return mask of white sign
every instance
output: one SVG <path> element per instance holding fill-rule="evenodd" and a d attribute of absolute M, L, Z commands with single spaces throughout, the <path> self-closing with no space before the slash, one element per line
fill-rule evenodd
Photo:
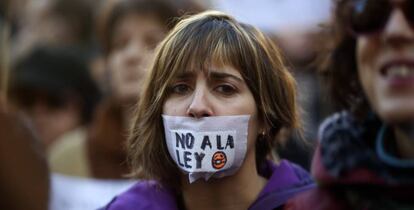
<path fill-rule="evenodd" d="M 109 180 L 91 179 L 68 176 L 57 174 L 53 174 L 51 180 L 51 191 L 50 210 L 91 210 L 103 207 L 107 204 L 117 195 L 125 191 L 138 181 L 126 180 Z"/>

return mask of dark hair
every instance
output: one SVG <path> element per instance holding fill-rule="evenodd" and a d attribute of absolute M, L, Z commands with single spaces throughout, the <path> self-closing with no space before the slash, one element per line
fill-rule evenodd
<path fill-rule="evenodd" d="M 135 13 L 155 16 L 170 29 L 174 26 L 179 17 L 185 13 L 194 13 L 202 11 L 203 9 L 201 5 L 197 4 L 191 0 L 124 0 L 114 0 L 105 2 L 100 11 L 98 18 L 97 29 L 98 37 L 105 53 L 109 53 L 111 49 L 111 41 L 113 36 L 114 28 L 117 22 L 128 14 Z"/>
<path fill-rule="evenodd" d="M 21 92 L 26 90 L 33 91 L 40 90 L 45 92 L 50 96 L 63 99 L 62 103 L 65 103 L 65 94 L 72 94 L 79 98 L 82 111 L 82 119 L 83 123 L 89 122 L 93 113 L 93 111 L 100 98 L 100 93 L 98 88 L 91 76 L 86 61 L 79 53 L 79 48 L 64 48 L 46 47 L 38 46 L 26 55 L 16 62 L 10 76 L 10 95 L 18 100 L 26 94 Z"/>
<path fill-rule="evenodd" d="M 347 23 L 348 13 L 349 12 L 348 7 L 352 0 L 335 0 L 334 16 L 331 24 L 325 26 L 322 30 L 322 36 L 319 36 L 321 45 L 320 53 L 317 62 L 323 75 L 327 81 L 331 97 L 337 110 L 345 109 L 349 111 L 359 118 L 363 118 L 370 108 L 366 97 L 362 89 L 358 76 L 356 57 L 356 38 L 349 32 Z"/>
<path fill-rule="evenodd" d="M 92 38 L 93 18 L 93 4 L 91 0 L 52 0 L 51 5 L 51 9 L 53 13 L 57 16 L 62 18 L 71 28 L 74 33 L 77 43 L 85 43 L 85 44 L 90 42 Z"/>
<path fill-rule="evenodd" d="M 7 18 L 7 14 L 6 14 L 8 7 L 9 3 L 9 0 L 4 0 L 0 2 L 0 26 L 1 28 L 3 23 L 1 22 L 5 21 L 6 20 L 3 20 Z"/>

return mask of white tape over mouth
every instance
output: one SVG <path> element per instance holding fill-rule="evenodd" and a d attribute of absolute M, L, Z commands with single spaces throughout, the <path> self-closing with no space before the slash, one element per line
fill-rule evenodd
<path fill-rule="evenodd" d="M 170 155 L 182 171 L 188 174 L 190 183 L 202 178 L 207 181 L 212 177 L 219 178 L 232 175 L 237 172 L 244 160 L 246 152 L 247 142 L 249 115 L 221 116 L 198 118 L 162 115 L 163 119 L 165 134 L 165 139 Z"/>

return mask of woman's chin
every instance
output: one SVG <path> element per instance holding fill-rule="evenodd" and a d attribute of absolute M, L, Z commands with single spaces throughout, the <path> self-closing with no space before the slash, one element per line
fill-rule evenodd
<path fill-rule="evenodd" d="M 383 121 L 388 124 L 392 125 L 397 124 L 402 124 L 414 122 L 414 105 L 412 106 L 411 106 L 407 104 L 407 105 L 392 107 L 387 108 L 389 109 L 382 109 L 377 112 L 382 120 Z"/>

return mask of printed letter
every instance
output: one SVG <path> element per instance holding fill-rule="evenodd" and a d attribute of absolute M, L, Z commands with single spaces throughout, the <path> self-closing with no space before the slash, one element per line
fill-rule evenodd
<path fill-rule="evenodd" d="M 221 146 L 221 136 L 219 135 L 216 136 L 217 145 L 217 149 L 222 150 L 225 148 Z"/>
<path fill-rule="evenodd" d="M 180 159 L 179 152 L 180 151 L 176 150 L 177 161 L 180 166 L 183 167 L 185 166 L 183 165 L 185 164 L 181 163 Z"/>
<path fill-rule="evenodd" d="M 226 150 L 228 146 L 232 149 L 234 148 L 234 141 L 232 136 L 230 135 L 228 135 L 226 146 Z"/>
<path fill-rule="evenodd" d="M 202 161 L 205 156 L 205 154 L 203 153 L 198 154 L 196 151 L 194 154 L 196 161 L 197 165 L 196 163 L 196 168 L 198 169 L 202 167 L 201 165 Z"/>
<path fill-rule="evenodd" d="M 205 150 L 206 145 L 208 145 L 210 148 L 211 150 L 212 146 L 211 143 L 209 139 L 208 135 L 205 135 L 203 138 L 203 143 L 202 141 L 201 149 Z"/>
<path fill-rule="evenodd" d="M 191 133 L 187 133 L 186 136 L 186 145 L 188 149 L 192 149 L 194 145 L 194 137 Z"/>
<path fill-rule="evenodd" d="M 188 164 L 189 161 L 191 161 L 191 158 L 188 157 L 191 156 L 191 152 L 185 151 L 184 154 L 184 163 L 185 167 L 190 169 L 192 168 L 191 165 Z"/>
<path fill-rule="evenodd" d="M 181 134 L 181 136 L 176 132 L 175 131 L 176 139 L 176 145 L 177 149 L 179 147 L 179 143 L 180 143 L 182 148 L 184 149 L 185 148 L 184 143 L 185 139 L 185 135 L 183 134 Z"/>

